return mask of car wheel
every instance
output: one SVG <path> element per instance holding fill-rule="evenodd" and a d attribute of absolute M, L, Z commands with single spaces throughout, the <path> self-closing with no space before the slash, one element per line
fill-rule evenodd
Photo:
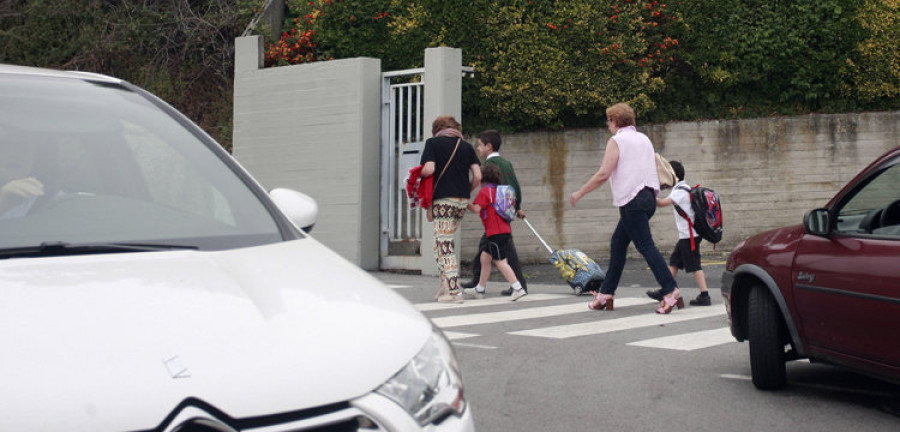
<path fill-rule="evenodd" d="M 784 351 L 784 328 L 781 315 L 772 295 L 765 287 L 757 286 L 751 289 L 748 308 L 748 334 L 751 365 L 752 382 L 759 390 L 776 390 L 784 387 L 786 382 L 786 369 Z"/>

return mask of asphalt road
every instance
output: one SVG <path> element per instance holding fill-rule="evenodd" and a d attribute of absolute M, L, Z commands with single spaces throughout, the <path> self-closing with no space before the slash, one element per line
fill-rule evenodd
<path fill-rule="evenodd" d="M 529 283 L 529 294 L 515 303 L 498 294 L 506 285 L 494 270 L 486 298 L 452 305 L 436 303 L 433 298 L 439 284 L 437 277 L 376 271 L 375 276 L 410 302 L 448 335 L 454 344 L 466 385 L 466 394 L 480 431 L 747 431 L 900 431 L 900 387 L 858 375 L 830 366 L 798 361 L 788 363 L 788 388 L 778 392 L 761 392 L 752 387 L 747 343 L 737 343 L 730 335 L 719 290 L 724 256 L 706 256 L 704 265 L 713 302 L 711 307 L 687 307 L 664 316 L 653 313 L 655 306 L 643 293 L 657 285 L 642 258 L 630 259 L 617 294 L 615 311 L 589 311 L 586 306 L 589 296 L 575 296 L 550 264 L 530 265 L 523 268 Z M 678 281 L 685 299 L 693 298 L 698 291 L 691 275 L 679 275 Z"/>

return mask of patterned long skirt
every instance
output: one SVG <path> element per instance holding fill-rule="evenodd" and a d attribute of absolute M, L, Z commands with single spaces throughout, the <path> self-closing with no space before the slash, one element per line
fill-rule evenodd
<path fill-rule="evenodd" d="M 440 274 L 441 286 L 441 292 L 456 296 L 459 292 L 458 279 L 459 265 L 455 247 L 454 237 L 465 214 L 468 199 L 460 198 L 441 198 L 433 202 L 432 209 L 434 228 L 434 249 Z"/>

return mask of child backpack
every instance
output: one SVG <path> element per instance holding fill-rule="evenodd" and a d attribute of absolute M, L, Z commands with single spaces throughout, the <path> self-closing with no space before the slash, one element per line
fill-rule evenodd
<path fill-rule="evenodd" d="M 692 251 L 695 247 L 693 236 L 693 231 L 696 230 L 699 236 L 705 240 L 715 244 L 721 241 L 723 230 L 723 213 L 720 200 L 718 194 L 712 189 L 698 185 L 693 188 L 680 187 L 678 188 L 689 192 L 690 196 L 691 207 L 694 213 L 694 217 L 693 221 L 687 218 L 686 214 L 682 209 L 675 205 L 676 210 L 678 214 L 688 220 L 689 225 L 692 229 L 691 234 Z"/>
<path fill-rule="evenodd" d="M 511 222 L 516 216 L 517 211 L 515 207 L 516 202 L 515 195 L 515 191 L 513 187 L 509 185 L 497 185 L 495 188 L 495 193 L 491 205 L 499 216 L 507 222 Z"/>

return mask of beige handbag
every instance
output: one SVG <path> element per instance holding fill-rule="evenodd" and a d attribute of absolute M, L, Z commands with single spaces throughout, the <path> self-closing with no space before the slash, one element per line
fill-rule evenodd
<path fill-rule="evenodd" d="M 670 189 L 678 182 L 674 170 L 668 161 L 657 152 L 655 155 L 656 166 L 661 190 Z"/>

